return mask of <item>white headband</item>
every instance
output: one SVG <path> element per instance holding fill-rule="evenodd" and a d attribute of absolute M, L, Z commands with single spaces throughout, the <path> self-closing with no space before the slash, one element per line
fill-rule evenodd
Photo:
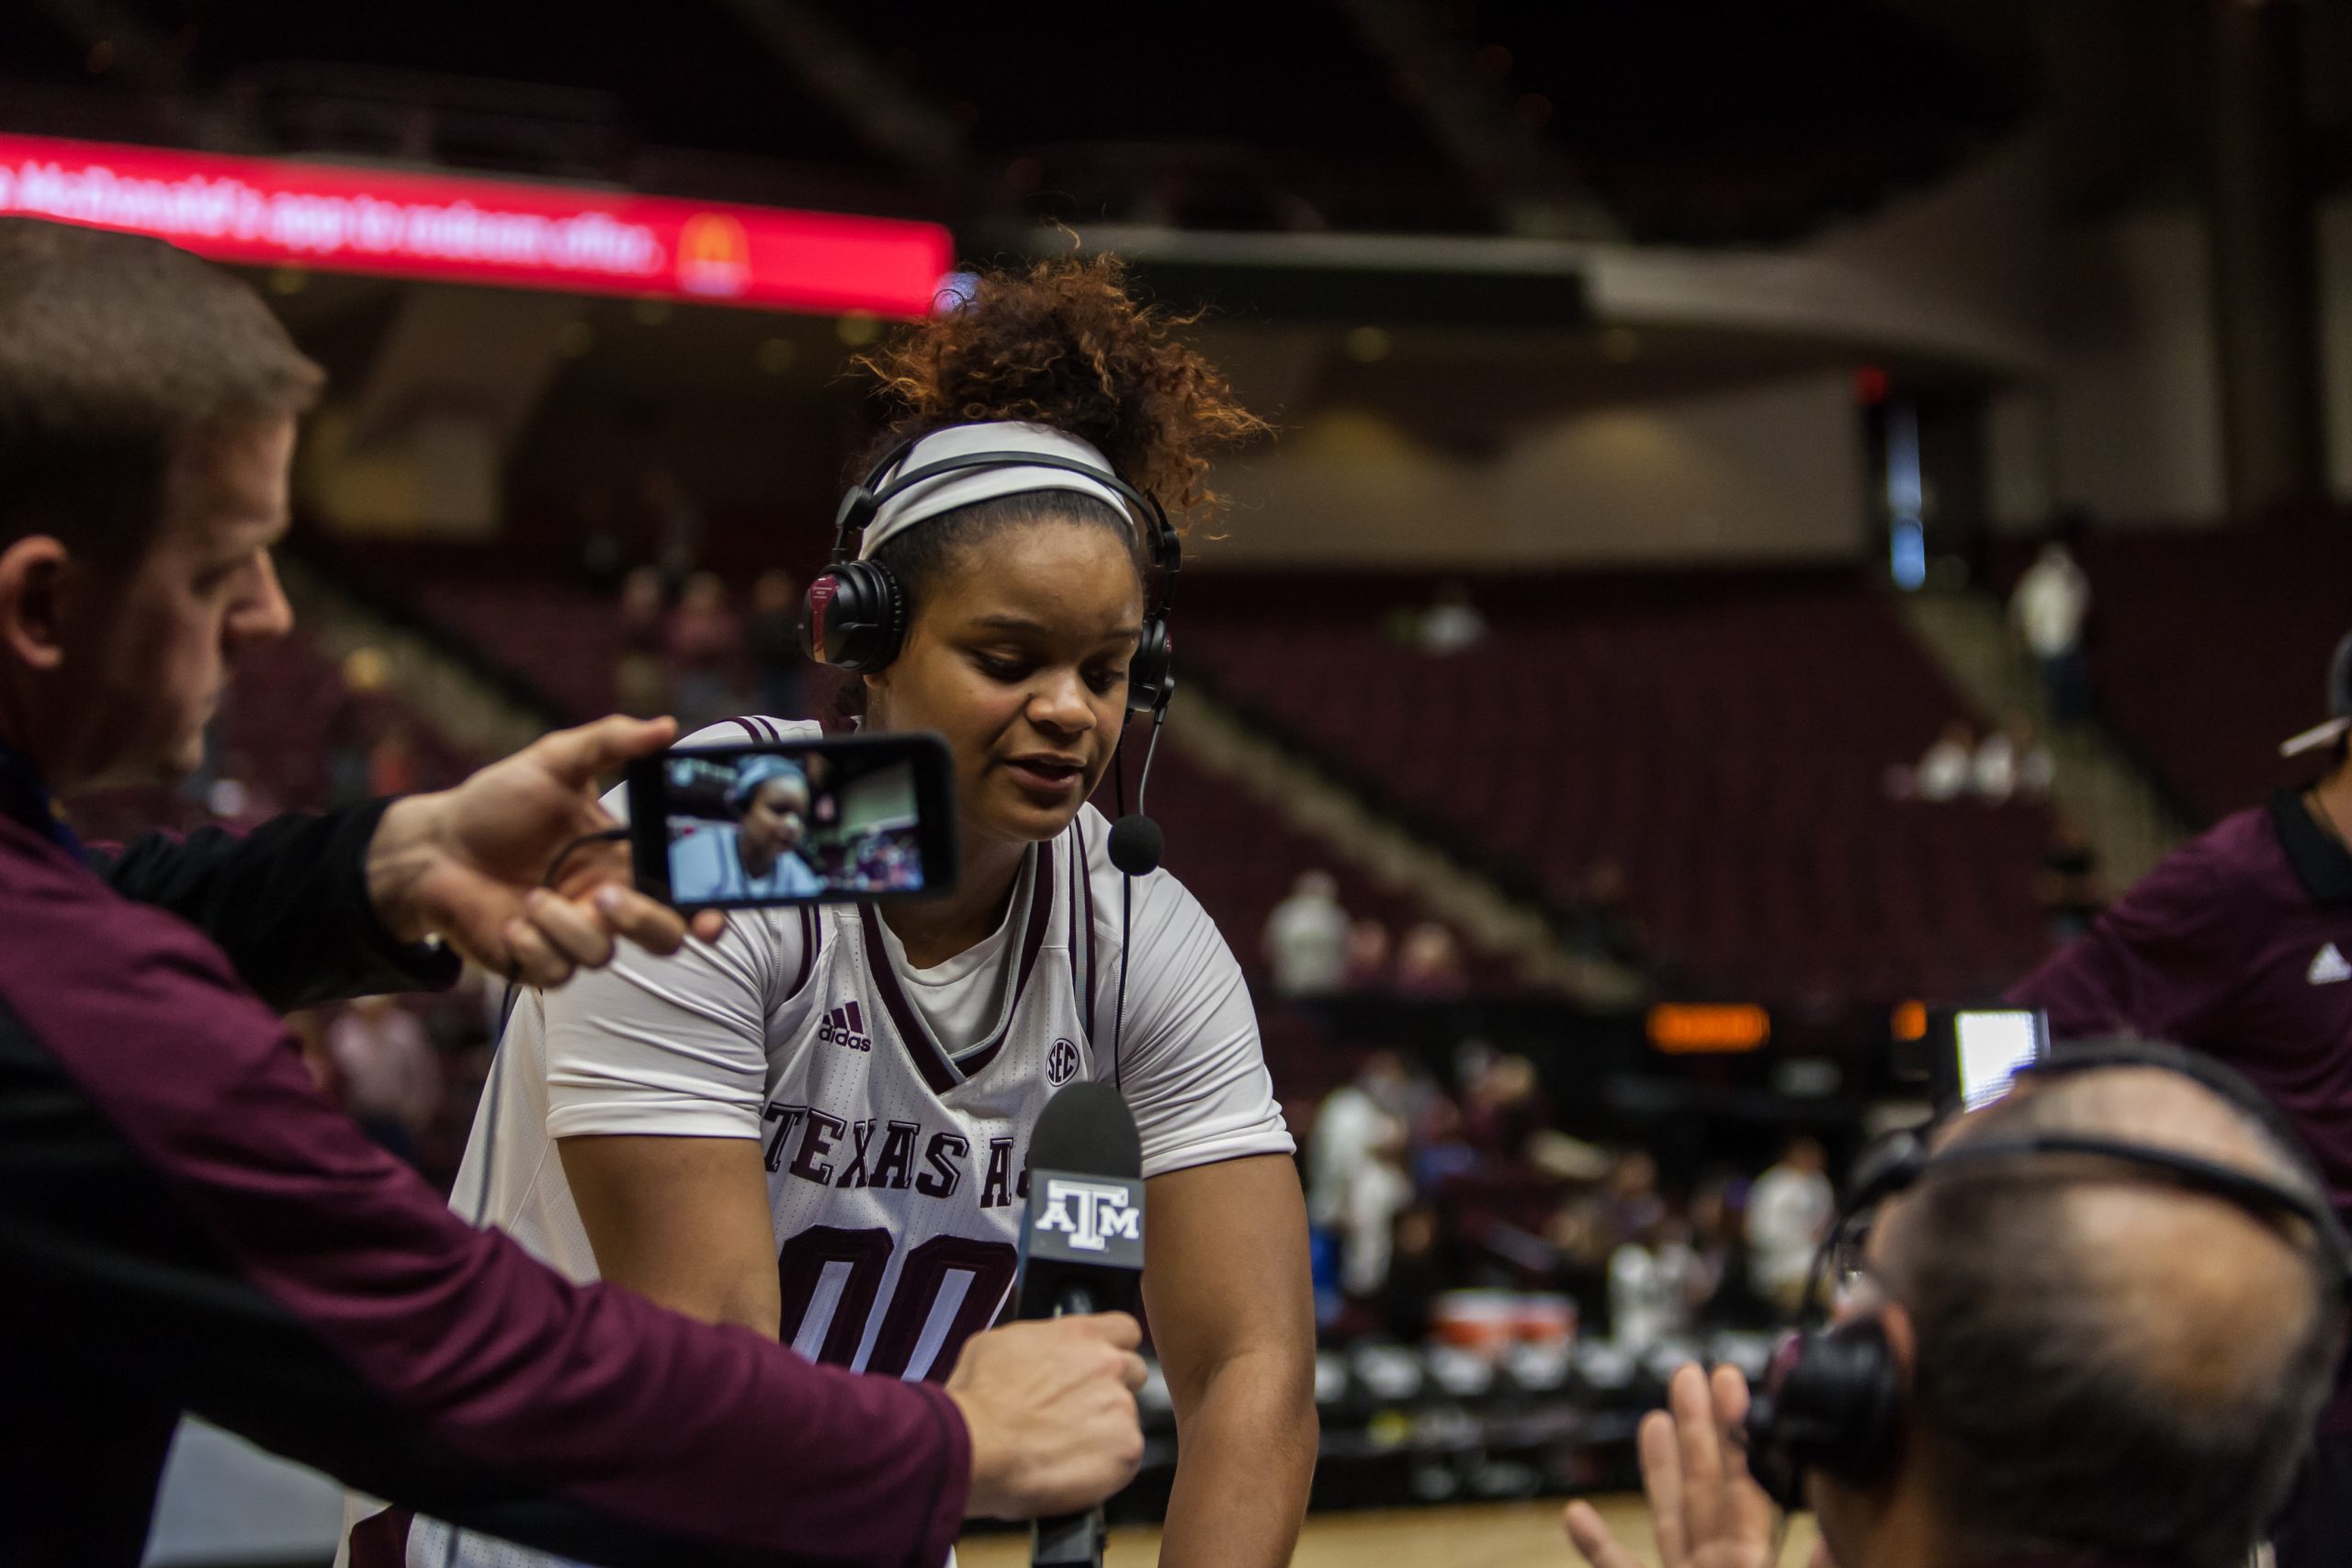
<path fill-rule="evenodd" d="M 1057 467 L 1013 465 L 959 469 L 918 482 L 890 494 L 862 536 L 859 558 L 870 558 L 884 543 L 917 524 L 954 509 L 1010 495 L 1049 491 L 1066 491 L 1098 498 L 1123 518 L 1130 516 L 1129 502 L 1108 482 Z M 948 458 L 981 453 L 1029 453 L 1083 463 L 1108 477 L 1115 471 L 1096 446 L 1078 437 L 1040 424 L 1005 421 L 953 426 L 924 436 L 915 444 L 876 487 L 877 492 L 889 492 L 895 477 Z"/>

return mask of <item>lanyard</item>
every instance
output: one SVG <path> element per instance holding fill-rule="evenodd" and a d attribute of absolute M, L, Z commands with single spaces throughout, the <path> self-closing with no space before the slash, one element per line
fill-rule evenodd
<path fill-rule="evenodd" d="M 30 759 L 5 742 L 0 742 L 0 810 L 50 839 L 77 861 L 83 856 L 82 845 L 70 826 L 62 808 Z"/>

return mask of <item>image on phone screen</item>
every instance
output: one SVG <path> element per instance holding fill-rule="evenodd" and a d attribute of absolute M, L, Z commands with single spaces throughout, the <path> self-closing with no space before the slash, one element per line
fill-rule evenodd
<path fill-rule="evenodd" d="M 655 893 L 679 908 L 737 907 L 912 895 L 941 891 L 940 879 L 952 876 L 952 855 L 943 854 L 944 760 L 923 737 L 828 740 L 763 747 L 681 749 L 647 761 L 631 771 L 630 798 L 641 886 L 652 871 Z"/>

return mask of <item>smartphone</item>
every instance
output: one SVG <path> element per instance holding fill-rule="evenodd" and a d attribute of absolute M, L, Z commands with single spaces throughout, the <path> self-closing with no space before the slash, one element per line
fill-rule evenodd
<path fill-rule="evenodd" d="M 1928 1033 L 1930 1089 L 1937 1105 L 1973 1111 L 2003 1096 L 2018 1070 L 2049 1059 L 2050 1032 L 2047 1015 L 2038 1010 L 1957 1010 L 1931 1014 Z"/>
<path fill-rule="evenodd" d="M 633 761 L 625 775 L 635 874 L 639 888 L 679 909 L 735 908 L 938 895 L 953 890 L 958 867 L 949 750 L 935 734 L 907 734 L 677 749 Z"/>

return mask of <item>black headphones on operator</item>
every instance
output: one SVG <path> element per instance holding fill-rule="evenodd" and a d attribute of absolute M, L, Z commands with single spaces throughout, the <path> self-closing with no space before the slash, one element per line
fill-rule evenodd
<path fill-rule="evenodd" d="M 1784 1509 L 1801 1506 L 1803 1474 L 1813 1468 L 1851 1484 L 1867 1484 L 1885 1475 L 1896 1454 L 1904 1381 L 1880 1319 L 1866 1316 L 1799 1331 L 1785 1341 L 1752 1400 L 1746 1423 L 1747 1458 L 1754 1478 Z M 2152 1177 L 2232 1203 L 2267 1224 L 2290 1223 L 2309 1227 L 2312 1254 L 2334 1284 L 2338 1311 L 2352 1294 L 2352 1244 L 2327 1203 L 2248 1172 L 2165 1148 L 2097 1136 L 2049 1134 L 1995 1138 L 1931 1154 L 1923 1129 L 1897 1133 L 1858 1163 L 1830 1238 L 1822 1248 L 1808 1283 L 1804 1316 L 1817 1325 L 1826 1314 L 1827 1275 L 1833 1256 L 1864 1228 L 1876 1207 L 1935 1173 L 1970 1166 L 2056 1156 L 2089 1156 L 2129 1166 Z M 2266 1097 L 2240 1074 L 2210 1057 L 2156 1042 L 2131 1040 L 2079 1045 L 2019 1072 L 2044 1078 L 2110 1066 L 2146 1066 L 2187 1076 L 2261 1123 L 2300 1166 L 2312 1169 L 2303 1144 Z"/>
<path fill-rule="evenodd" d="M 1173 652 L 1169 628 L 1173 583 L 1182 563 L 1181 538 L 1156 498 L 1135 487 L 1108 468 L 1048 454 L 1004 450 L 970 453 L 944 458 L 894 475 L 917 442 L 940 432 L 935 428 L 907 438 L 893 446 L 841 502 L 830 563 L 807 590 L 801 623 L 801 644 L 808 659 L 856 674 L 872 674 L 888 667 L 902 651 L 910 610 L 904 587 L 886 565 L 858 557 L 859 541 L 887 502 L 914 486 L 956 471 L 1018 467 L 1052 468 L 1080 474 L 1108 488 L 1126 503 L 1151 560 L 1147 608 L 1136 649 L 1129 662 L 1127 710 L 1162 717 L 1174 692 Z"/>

